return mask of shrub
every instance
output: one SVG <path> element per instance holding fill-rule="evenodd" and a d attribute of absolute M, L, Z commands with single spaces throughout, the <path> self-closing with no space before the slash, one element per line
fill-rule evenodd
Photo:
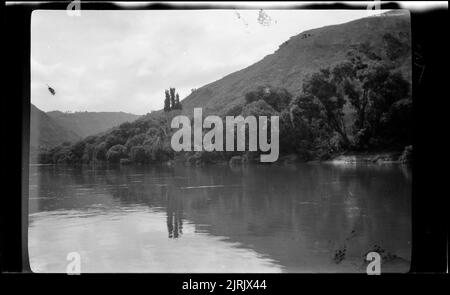
<path fill-rule="evenodd" d="M 102 142 L 96 146 L 94 151 L 95 153 L 95 158 L 98 160 L 102 161 L 106 160 L 106 152 L 107 154 L 106 143 L 104 142 Z"/>
<path fill-rule="evenodd" d="M 132 162 L 139 163 L 144 163 L 146 159 L 146 154 L 145 150 L 143 146 L 135 146 L 131 148 L 130 153 L 130 158 Z"/>
<path fill-rule="evenodd" d="M 138 134 L 128 139 L 125 145 L 127 148 L 127 149 L 131 151 L 132 148 L 136 146 L 142 145 L 146 137 L 145 134 Z"/>
<path fill-rule="evenodd" d="M 118 144 L 111 147 L 106 154 L 106 160 L 107 158 L 108 162 L 115 163 L 119 162 L 121 158 L 127 158 L 126 147 L 123 145 Z"/>
<path fill-rule="evenodd" d="M 247 104 L 260 100 L 264 101 L 274 109 L 279 112 L 287 108 L 291 102 L 292 96 L 287 90 L 283 88 L 279 88 L 268 86 L 260 86 L 254 91 L 248 92 L 245 96 L 245 100 Z"/>

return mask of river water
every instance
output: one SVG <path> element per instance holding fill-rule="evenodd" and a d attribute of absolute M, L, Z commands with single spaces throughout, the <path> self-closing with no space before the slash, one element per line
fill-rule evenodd
<path fill-rule="evenodd" d="M 78 252 L 81 259 L 81 272 L 363 272 L 367 271 L 366 253 L 377 251 L 382 259 L 381 272 L 407 272 L 410 266 L 411 244 L 411 171 L 403 165 L 358 165 L 296 164 L 285 166 L 246 166 L 242 167 L 216 166 L 196 167 L 174 166 L 69 167 L 65 166 L 30 166 L 29 201 L 29 248 L 30 266 L 34 272 L 66 272 L 68 252 Z"/>

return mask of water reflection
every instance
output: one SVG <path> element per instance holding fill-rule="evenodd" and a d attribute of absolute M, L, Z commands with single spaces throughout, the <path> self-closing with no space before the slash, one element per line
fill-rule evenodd
<path fill-rule="evenodd" d="M 169 190 L 165 186 L 164 193 L 167 203 L 167 220 L 168 238 L 177 238 L 182 235 L 183 223 L 183 218 L 182 213 L 183 213 L 181 200 L 175 196 L 169 194 Z"/>
<path fill-rule="evenodd" d="M 300 164 L 287 167 L 264 166 L 228 167 L 80 167 L 32 167 L 30 174 L 30 261 L 45 271 L 64 271 L 65 260 L 55 257 L 73 248 L 70 243 L 78 245 L 90 260 L 86 269 L 93 271 L 170 271 L 255 272 L 259 271 L 318 272 L 365 272 L 364 254 L 375 247 L 381 247 L 391 260 L 382 266 L 389 271 L 407 271 L 409 267 L 411 227 L 410 203 L 411 179 L 401 166 L 341 166 Z M 98 247 L 98 240 L 109 247 Z M 121 262 L 112 265 L 111 258 Z M 49 222 L 55 222 L 55 226 L 49 226 Z"/>

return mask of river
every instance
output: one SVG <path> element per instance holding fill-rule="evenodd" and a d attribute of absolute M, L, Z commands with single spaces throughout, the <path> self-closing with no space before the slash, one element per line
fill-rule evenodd
<path fill-rule="evenodd" d="M 361 165 L 295 164 L 285 166 L 263 165 L 230 167 L 226 165 L 196 167 L 176 166 L 128 166 L 100 167 L 30 166 L 29 199 L 29 248 L 30 266 L 34 272 L 65 272 L 68 264 L 67 255 L 71 252 L 79 253 L 81 260 L 81 272 L 311 272 L 366 272 L 365 255 L 376 250 L 382 257 L 381 272 L 407 272 L 410 266 L 411 246 L 411 170 L 403 165 Z"/>

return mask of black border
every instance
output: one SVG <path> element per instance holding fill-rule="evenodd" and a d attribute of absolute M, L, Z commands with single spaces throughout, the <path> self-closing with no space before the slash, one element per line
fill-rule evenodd
<path fill-rule="evenodd" d="M 4 186 L 8 188 L 7 193 L 2 193 L 2 227 L 0 261 L 2 276 L 15 277 L 14 272 L 34 282 L 36 277 L 44 281 L 69 278 L 74 282 L 84 279 L 118 278 L 133 281 L 146 281 L 181 293 L 181 281 L 191 278 L 199 280 L 254 279 L 266 279 L 271 290 L 278 290 L 286 285 L 295 286 L 300 278 L 303 282 L 321 280 L 332 283 L 344 278 L 357 279 L 372 285 L 369 276 L 337 274 L 328 275 L 292 274 L 277 275 L 273 274 L 156 274 L 116 275 L 86 274 L 79 276 L 31 274 L 28 262 L 28 245 L 27 236 L 28 214 L 21 214 L 28 211 L 28 165 L 22 163 L 23 155 L 28 155 L 30 96 L 30 27 L 32 11 L 38 9 L 66 9 L 69 2 L 9 5 L 3 11 L 4 40 L 6 65 L 5 69 L 6 79 L 2 90 L 6 93 L 3 100 L 6 104 L 2 109 L 6 119 L 3 125 L 6 132 L 4 139 L 5 152 L 4 157 L 8 162 L 6 167 L 7 180 Z M 448 46 L 446 42 L 448 9 L 434 9 L 426 11 L 411 11 L 412 40 L 413 44 L 413 101 L 414 123 L 413 206 L 413 233 L 411 274 L 426 273 L 445 273 L 448 265 L 447 247 L 446 192 L 439 189 L 439 184 L 445 184 L 444 179 L 440 182 L 437 168 L 441 159 L 438 153 L 438 147 L 444 145 L 442 141 L 446 136 L 444 121 L 446 118 L 441 105 L 447 98 L 446 77 Z M 367 4 L 319 4 L 294 5 L 288 9 L 366 9 Z M 215 8 L 212 3 L 195 5 L 175 6 L 168 4 L 154 4 L 127 8 L 130 9 L 208 9 Z M 105 10 L 126 9 L 110 3 L 81 3 L 81 10 Z M 400 8 L 395 3 L 382 3 L 381 9 L 393 9 Z M 385 275 L 380 276 L 390 281 L 393 277 L 405 279 L 405 275 Z M 236 8 L 231 6 L 220 6 L 221 9 Z"/>

